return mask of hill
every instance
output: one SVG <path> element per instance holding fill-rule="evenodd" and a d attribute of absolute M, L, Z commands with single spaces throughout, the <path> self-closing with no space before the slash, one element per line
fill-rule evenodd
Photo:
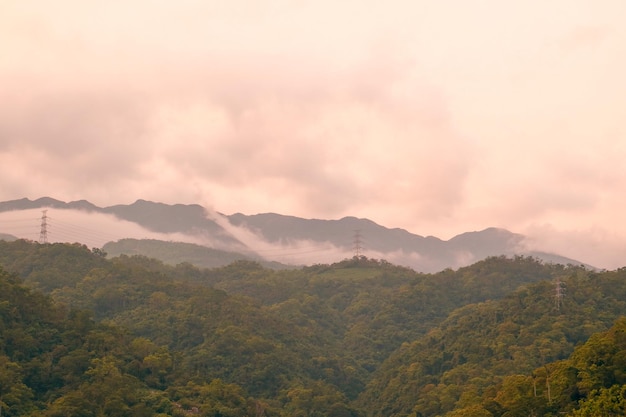
<path fill-rule="evenodd" d="M 14 236 L 9 234 L 4 233 L 0 233 L 0 240 L 11 241 L 17 240 L 17 237 Z"/>
<path fill-rule="evenodd" d="M 278 269 L 291 268 L 289 266 L 275 262 L 266 261 L 260 258 L 255 258 L 236 252 L 230 252 L 211 248 L 197 244 L 180 242 L 168 242 L 152 239 L 123 239 L 105 244 L 102 249 L 110 257 L 116 257 L 122 255 L 140 255 L 160 260 L 169 265 L 175 265 L 183 263 L 188 263 L 201 268 L 213 268 L 225 266 L 239 260 L 256 261 L 265 267 Z"/>
<path fill-rule="evenodd" d="M 171 265 L 143 256 L 103 257 L 102 251 L 75 244 L 42 244 L 21 240 L 0 243 L 0 319 L 0 367 L 0 405 L 5 415 L 91 415 L 311 416 L 504 416 L 551 415 L 588 410 L 619 395 L 623 378 L 619 372 L 623 351 L 619 327 L 603 334 L 626 310 L 626 270 L 595 272 L 582 267 L 547 264 L 529 257 L 491 257 L 467 267 L 428 274 L 364 257 L 288 270 L 267 269 L 255 262 L 240 260 L 221 268 L 199 269 L 188 263 Z M 557 306 L 554 296 L 557 283 L 567 290 Z M 580 352 L 575 347 L 591 344 Z"/>
<path fill-rule="evenodd" d="M 534 376 L 537 368 L 545 368 L 548 364 L 568 358 L 576 346 L 584 342 L 594 333 L 607 330 L 613 323 L 626 313 L 626 270 L 598 273 L 582 269 L 562 272 L 556 281 L 543 281 L 520 288 L 502 299 L 468 305 L 452 312 L 448 318 L 423 337 L 403 346 L 387 359 L 362 395 L 361 404 L 365 409 L 379 410 L 373 416 L 442 415 L 458 412 L 470 405 L 479 405 L 494 415 L 519 415 L 506 413 L 507 404 L 498 398 L 503 388 L 503 381 L 510 375 Z M 555 300 L 556 285 L 567 288 L 567 295 L 561 300 Z"/>

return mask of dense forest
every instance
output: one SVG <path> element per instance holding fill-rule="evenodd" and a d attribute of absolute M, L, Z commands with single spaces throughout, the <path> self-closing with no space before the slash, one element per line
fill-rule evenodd
<path fill-rule="evenodd" d="M 454 416 L 484 417 L 547 416 L 618 416 L 626 413 L 626 269 L 595 272 L 580 266 L 546 264 L 530 257 L 492 257 L 465 268 L 426 274 L 365 257 L 290 270 L 273 270 L 251 261 L 236 261 L 220 268 L 202 269 L 185 262 L 174 266 L 142 256 L 107 257 L 105 252 L 76 244 L 42 244 L 21 240 L 0 243 L 0 416 L 299 416 L 303 417 Z"/>

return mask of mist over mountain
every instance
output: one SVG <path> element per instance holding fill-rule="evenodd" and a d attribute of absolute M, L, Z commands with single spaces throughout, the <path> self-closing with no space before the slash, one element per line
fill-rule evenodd
<path fill-rule="evenodd" d="M 65 237 L 61 232 L 54 236 L 54 241 L 73 241 L 99 247 L 106 245 L 112 253 L 141 254 L 158 257 L 153 252 L 141 253 L 149 247 L 154 251 L 154 240 L 169 241 L 171 251 L 178 252 L 176 258 L 161 259 L 170 262 L 174 259 L 198 264 L 199 249 L 191 246 L 173 247 L 174 242 L 183 242 L 227 252 L 236 258 L 239 253 L 242 259 L 256 259 L 296 265 L 334 262 L 357 254 L 406 266 L 422 272 L 432 272 L 465 266 L 490 256 L 530 255 L 549 262 L 565 264 L 581 264 L 577 261 L 557 254 L 529 250 L 525 244 L 525 236 L 499 228 L 492 228 L 460 234 L 446 241 L 432 236 L 421 236 L 398 228 L 390 229 L 367 219 L 348 217 L 336 220 L 308 219 L 272 213 L 249 215 L 239 213 L 228 215 L 210 211 L 199 205 L 167 204 L 139 199 L 131 204 L 99 207 L 85 200 L 65 202 L 46 197 L 35 200 L 23 199 L 0 202 L 0 233 L 35 240 L 35 219 L 29 224 L 28 232 L 8 215 L 39 209 L 48 209 L 52 219 L 63 214 L 63 225 L 70 233 Z M 91 220 L 88 227 L 74 225 L 70 222 L 81 217 Z M 152 241 L 143 245 L 126 239 L 123 244 L 117 242 L 127 238 L 144 239 Z M 81 231 L 100 236 L 90 240 L 81 236 Z M 55 223 L 50 219 L 50 228 L 54 231 Z"/>
<path fill-rule="evenodd" d="M 9 241 L 17 240 L 17 237 L 13 236 L 14 235 L 4 233 L 0 233 L 0 240 Z"/>

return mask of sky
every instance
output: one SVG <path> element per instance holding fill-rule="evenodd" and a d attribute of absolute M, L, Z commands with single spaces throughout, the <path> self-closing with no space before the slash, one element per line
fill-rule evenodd
<path fill-rule="evenodd" d="M 106 2 L 79 0 L 1 0 L 0 17 L 0 201 L 48 196 L 65 201 L 85 199 L 99 206 L 131 203 L 140 198 L 167 203 L 199 204 L 225 214 L 271 212 L 308 218 L 337 219 L 347 216 L 365 217 L 385 226 L 448 239 L 457 234 L 494 226 L 526 235 L 531 248 L 551 250 L 607 269 L 626 265 L 626 77 L 626 3 L 622 0 L 505 0 L 317 1 L 113 0 Z"/>

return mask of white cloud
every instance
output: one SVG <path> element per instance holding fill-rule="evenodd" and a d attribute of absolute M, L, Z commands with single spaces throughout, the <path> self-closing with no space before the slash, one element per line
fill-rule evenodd
<path fill-rule="evenodd" d="M 576 230 L 611 247 L 612 237 L 590 233 L 595 226 L 608 231 L 621 222 L 622 184 L 626 180 L 623 110 L 626 106 L 624 1 L 606 1 L 600 6 L 586 0 L 514 3 L 490 0 L 476 4 L 458 0 L 373 2 L 198 1 L 154 2 L 136 0 L 98 4 L 73 0 L 46 1 L 5 1 L 0 21 L 0 160 L 5 174 L 0 178 L 0 200 L 48 195 L 65 200 L 87 199 L 99 205 L 118 204 L 143 198 L 170 203 L 199 203 L 227 213 L 272 211 L 304 217 L 338 218 L 347 215 L 368 217 L 384 225 L 447 238 L 461 232 L 495 226 L 522 232 L 534 224 L 551 224 L 557 230 Z M 615 251 L 609 250 L 612 264 L 620 262 Z"/>

